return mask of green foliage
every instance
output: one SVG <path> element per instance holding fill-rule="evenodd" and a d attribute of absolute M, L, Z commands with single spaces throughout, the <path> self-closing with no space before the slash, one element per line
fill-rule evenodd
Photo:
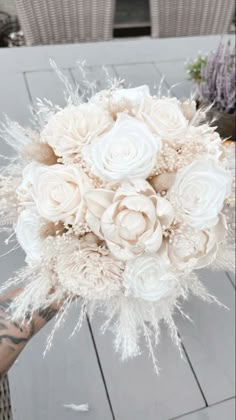
<path fill-rule="evenodd" d="M 202 82 L 202 76 L 201 74 L 202 68 L 207 62 L 207 56 L 199 55 L 196 59 L 191 62 L 187 64 L 186 69 L 187 67 L 187 73 L 189 77 L 189 79 L 194 81 L 194 82 L 199 84 L 200 83 Z"/>

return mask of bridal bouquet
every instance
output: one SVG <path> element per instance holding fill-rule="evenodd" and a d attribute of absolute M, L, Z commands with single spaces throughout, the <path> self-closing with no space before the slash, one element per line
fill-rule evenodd
<path fill-rule="evenodd" d="M 112 328 L 115 338 L 115 349 L 121 353 L 122 359 L 136 356 L 140 352 L 139 339 L 144 336 L 156 367 L 155 349 L 160 331 L 159 323 L 162 319 L 168 326 L 174 341 L 182 349 L 173 316 L 177 309 L 184 315 L 180 303 L 192 293 L 208 301 L 218 300 L 208 293 L 196 274 L 196 270 L 210 265 L 213 269 L 228 269 L 233 260 L 231 241 L 233 196 L 232 189 L 233 180 L 231 146 L 227 147 L 211 125 L 205 121 L 205 110 L 197 110 L 194 100 L 181 102 L 174 97 L 151 96 L 147 86 L 124 90 L 118 83 L 85 99 L 71 89 L 64 110 L 46 101 L 39 101 L 36 114 L 37 126 L 34 130 L 25 129 L 10 120 L 4 127 L 4 137 L 17 151 L 17 157 L 2 169 L 0 181 L 0 219 L 3 230 L 11 234 L 8 244 L 15 237 L 26 254 L 26 265 L 5 286 L 25 282 L 24 292 L 12 303 L 13 319 L 29 319 L 31 314 L 55 301 L 63 300 L 64 304 L 58 314 L 52 334 L 59 325 L 75 296 L 81 301 L 81 310 L 75 330 L 79 329 L 85 315 L 92 316 L 95 310 L 102 310 L 105 315 L 103 329 Z M 48 347 L 52 340 L 52 335 L 48 339 Z"/>

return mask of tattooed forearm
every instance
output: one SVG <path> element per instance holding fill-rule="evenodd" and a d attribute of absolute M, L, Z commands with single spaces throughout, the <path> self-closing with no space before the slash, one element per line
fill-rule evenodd
<path fill-rule="evenodd" d="M 22 291 L 18 290 L 4 297 L 0 298 L 0 376 L 6 372 L 7 372 L 27 343 L 46 323 L 52 319 L 59 309 L 58 305 L 51 307 L 42 309 L 35 313 L 30 322 L 21 323 L 11 321 L 9 317 L 9 310 L 14 297 Z"/>
<path fill-rule="evenodd" d="M 37 312 L 38 316 L 39 316 L 44 320 L 46 321 L 44 322 L 49 322 L 56 314 L 58 311 L 59 310 L 51 307 L 47 308 L 41 309 Z"/>

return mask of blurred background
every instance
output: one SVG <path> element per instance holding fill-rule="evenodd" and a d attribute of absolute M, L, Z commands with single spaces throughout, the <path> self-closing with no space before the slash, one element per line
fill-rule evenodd
<path fill-rule="evenodd" d="M 113 38 L 147 36 L 157 38 L 235 33 L 235 0 L 229 0 L 92 0 L 0 0 L 0 47 L 6 47 L 30 45 L 53 44 L 108 40 Z"/>

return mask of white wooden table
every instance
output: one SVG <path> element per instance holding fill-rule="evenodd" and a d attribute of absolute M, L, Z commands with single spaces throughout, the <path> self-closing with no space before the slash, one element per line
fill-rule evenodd
<path fill-rule="evenodd" d="M 186 358 L 185 362 L 180 359 L 177 349 L 172 344 L 165 330 L 159 348 L 159 361 L 162 371 L 158 378 L 153 372 L 152 364 L 145 351 L 140 358 L 123 365 L 113 352 L 110 334 L 101 337 L 98 329 L 99 319 L 84 327 L 80 334 L 69 340 L 78 310 L 74 305 L 67 322 L 57 336 L 51 352 L 43 359 L 46 335 L 53 325 L 48 325 L 29 345 L 10 372 L 10 378 L 14 420 L 71 420 L 76 419 L 99 420 L 168 420 L 172 419 L 199 420 L 234 420 L 234 400 L 235 394 L 234 371 L 234 287 L 232 275 L 224 273 L 212 273 L 203 269 L 202 276 L 209 290 L 232 310 L 227 311 L 214 305 L 207 305 L 196 299 L 191 299 L 185 306 L 184 310 L 192 316 L 194 324 L 182 319 L 177 320 Z M 153 90 L 165 74 L 164 90 L 179 82 L 172 92 L 180 97 L 189 95 L 193 86 L 186 79 L 184 64 L 187 58 L 195 57 L 199 50 L 206 52 L 216 47 L 220 38 L 213 36 L 195 38 L 151 40 L 147 38 L 142 39 L 115 41 L 105 43 L 38 47 L 0 50 L 0 120 L 4 113 L 24 124 L 28 124 L 30 116 L 29 107 L 37 97 L 45 97 L 60 105 L 64 103 L 61 84 L 49 66 L 49 58 L 53 58 L 73 83 L 80 80 L 80 74 L 76 67 L 76 61 L 86 59 L 89 66 L 91 79 L 95 77 L 99 87 L 104 86 L 104 73 L 100 67 L 106 65 L 111 75 L 127 79 L 126 83 L 133 86 L 148 83 Z M 1 282 L 7 279 L 15 269 L 23 264 L 23 254 L 19 252 L 0 259 Z M 78 413 L 64 408 L 63 404 L 79 404 L 89 402 L 90 410 L 86 413 Z M 10 153 L 9 149 L 0 142 L 0 152 Z M 5 250 L 2 243 L 1 252 Z"/>

